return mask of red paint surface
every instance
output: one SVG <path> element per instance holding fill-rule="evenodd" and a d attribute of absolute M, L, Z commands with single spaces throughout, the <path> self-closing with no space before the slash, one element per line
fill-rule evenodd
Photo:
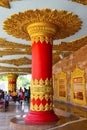
<path fill-rule="evenodd" d="M 52 78 L 52 45 L 50 43 L 46 43 L 45 40 L 42 44 L 41 42 L 36 43 L 34 42 L 32 46 L 32 78 L 33 80 L 36 79 L 40 80 L 41 79 L 45 80 L 47 77 L 48 79 Z"/>
<path fill-rule="evenodd" d="M 34 123 L 32 124 L 39 123 L 44 123 L 57 121 L 60 119 L 55 115 L 56 114 L 52 111 L 41 111 L 43 112 L 39 111 L 41 112 L 37 111 L 39 112 L 34 111 L 30 111 L 24 120 L 26 120 L 24 121 L 28 124 Z"/>
<path fill-rule="evenodd" d="M 8 81 L 9 84 L 16 84 L 16 81 Z"/>

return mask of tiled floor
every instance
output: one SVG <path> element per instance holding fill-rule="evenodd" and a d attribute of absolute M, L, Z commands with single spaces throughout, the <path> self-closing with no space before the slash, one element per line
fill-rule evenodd
<path fill-rule="evenodd" d="M 56 122 L 55 124 L 51 124 L 37 125 L 31 125 L 27 126 L 27 130 L 73 130 L 73 129 L 76 130 L 87 130 L 87 119 L 86 121 L 87 115 L 87 109 L 82 108 L 78 109 L 80 108 L 76 106 L 71 106 L 70 104 L 66 104 L 57 102 L 55 102 L 54 107 L 55 105 L 55 109 L 54 109 L 56 114 L 59 115 L 60 121 Z M 23 124 L 21 128 L 19 129 L 24 130 L 22 129 L 26 130 L 24 127 L 23 120 L 24 116 L 26 115 L 29 110 L 29 104 L 25 102 L 25 103 L 22 104 L 22 106 L 17 103 L 16 104 L 12 102 L 11 102 L 9 106 L 9 110 L 5 112 L 0 112 L 0 130 L 13 130 L 13 129 L 12 125 L 11 127 L 10 124 L 10 119 L 14 118 L 18 119 L 18 123 L 21 124 L 21 123 Z M 18 130 L 16 129 L 14 129 L 14 130 Z"/>

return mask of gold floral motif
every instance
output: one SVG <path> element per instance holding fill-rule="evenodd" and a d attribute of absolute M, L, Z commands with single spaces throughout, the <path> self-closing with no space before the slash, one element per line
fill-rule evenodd
<path fill-rule="evenodd" d="M 78 19 L 78 16 L 73 14 L 73 13 L 62 10 L 58 10 L 58 11 L 54 9 L 53 10 L 47 9 L 38 10 L 36 9 L 36 10 L 32 11 L 34 10 L 28 10 L 24 12 L 21 12 L 17 14 L 12 15 L 11 17 L 4 21 L 3 29 L 10 35 L 13 35 L 15 37 L 24 39 L 29 40 L 30 40 L 30 37 L 34 37 L 33 31 L 35 30 L 29 32 L 30 34 L 29 36 L 27 29 L 27 28 L 33 24 L 34 24 L 38 23 L 44 23 L 44 25 L 46 24 L 46 29 L 50 28 L 52 32 L 52 35 L 50 31 L 50 35 L 48 32 L 48 35 L 44 32 L 45 28 L 45 26 L 43 27 L 43 31 L 41 32 L 45 35 L 44 36 L 47 35 L 48 39 L 50 36 L 53 40 L 60 39 L 70 36 L 76 33 L 81 27 L 82 23 L 80 19 L 79 17 Z M 37 28 L 34 28 L 36 31 L 38 27 L 38 29 L 39 31 L 40 27 L 39 24 L 37 26 Z M 37 36 L 42 36 L 39 32 L 38 32 Z M 52 25 L 54 28 L 54 32 L 53 34 Z M 36 34 L 35 35 L 36 37 Z"/>
<path fill-rule="evenodd" d="M 77 2 L 83 4 L 83 5 L 87 5 L 87 0 L 72 0 L 73 2 Z"/>

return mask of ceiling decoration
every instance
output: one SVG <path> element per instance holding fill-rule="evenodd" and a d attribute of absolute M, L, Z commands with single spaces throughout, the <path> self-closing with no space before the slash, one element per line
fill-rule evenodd
<path fill-rule="evenodd" d="M 65 57 L 69 56 L 70 54 L 79 49 L 87 44 L 87 36 L 84 37 L 75 41 L 67 42 L 63 42 L 59 44 L 53 44 L 53 52 L 52 57 L 53 55 L 53 62 L 52 60 L 53 65 Z M 29 45 L 21 44 L 7 41 L 3 38 L 0 38 L 0 48 L 3 50 L 0 50 L 0 56 L 12 55 L 16 54 L 14 55 L 21 54 L 19 55 L 23 54 L 22 55 L 24 54 L 31 55 L 32 51 L 31 53 L 31 46 Z M 31 64 L 32 61 L 25 57 L 21 56 L 20 57 L 20 58 L 13 59 L 9 60 L 11 59 L 0 60 L 0 63 L 12 64 L 16 66 L 27 65 Z M 10 66 L 9 69 L 11 68 Z"/>
<path fill-rule="evenodd" d="M 72 0 L 73 2 L 77 2 L 82 4 L 87 5 L 87 0 Z"/>
<path fill-rule="evenodd" d="M 87 36 L 86 36 L 82 38 L 74 41 L 68 42 L 63 42 L 59 44 L 55 45 L 53 45 L 53 51 L 55 51 L 55 53 L 53 53 L 53 65 L 64 58 L 65 57 L 69 56 L 70 54 L 76 51 L 82 47 L 86 45 L 87 45 Z"/>
<path fill-rule="evenodd" d="M 74 41 L 68 42 L 61 42 L 61 43 L 57 45 L 53 45 L 53 50 L 59 50 L 60 52 L 63 51 L 71 51 L 71 52 L 75 51 L 79 49 L 87 44 L 87 36 L 84 37 L 79 39 L 78 39 Z"/>
<path fill-rule="evenodd" d="M 10 6 L 9 2 L 13 1 L 17 1 L 15 0 L 0 0 L 0 6 L 7 8 L 10 8 Z"/>
<path fill-rule="evenodd" d="M 0 63 L 4 63 L 11 64 L 18 66 L 29 64 L 31 64 L 31 60 L 27 59 L 29 58 L 24 57 L 22 58 L 18 58 L 10 60 L 0 60 Z"/>
<path fill-rule="evenodd" d="M 82 22 L 81 22 L 80 18 L 76 15 L 73 14 L 73 13 L 61 10 L 58 10 L 58 11 L 54 9 L 55 10 L 45 9 L 39 10 L 35 9 L 37 10 L 28 10 L 24 12 L 20 12 L 17 14 L 12 15 L 12 16 L 4 21 L 3 29 L 10 35 L 12 35 L 17 38 L 21 38 L 23 39 L 30 40 L 30 39 L 27 29 L 28 25 L 33 24 L 31 23 L 42 22 L 48 23 L 48 22 L 56 25 L 57 33 L 54 38 L 55 39 L 61 39 L 67 37 L 68 37 L 74 34 L 81 29 Z"/>
<path fill-rule="evenodd" d="M 18 73 L 23 74 L 27 74 L 31 73 L 31 68 L 13 68 L 9 67 L 11 68 L 7 67 L 0 67 L 0 72 L 11 73 L 15 73 L 20 74 Z"/>
<path fill-rule="evenodd" d="M 29 45 L 16 43 L 7 41 L 3 38 L 0 38 L 0 49 L 1 47 L 0 52 L 0 56 L 9 55 L 13 55 L 22 54 L 23 55 L 24 54 L 31 55 L 31 46 Z"/>

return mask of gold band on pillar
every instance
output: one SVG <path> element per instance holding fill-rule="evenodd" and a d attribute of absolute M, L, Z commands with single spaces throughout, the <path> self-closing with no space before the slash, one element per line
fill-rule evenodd
<path fill-rule="evenodd" d="M 47 78 L 45 81 L 41 79 L 41 80 L 38 81 L 37 79 L 33 80 L 31 82 L 31 102 L 30 109 L 34 111 L 47 111 L 48 109 L 48 111 L 53 109 L 53 90 L 52 83 L 52 79 L 48 80 Z M 34 104 L 33 105 L 32 100 L 34 100 Z M 39 103 L 40 101 L 40 106 L 38 103 L 37 105 L 37 101 Z"/>

